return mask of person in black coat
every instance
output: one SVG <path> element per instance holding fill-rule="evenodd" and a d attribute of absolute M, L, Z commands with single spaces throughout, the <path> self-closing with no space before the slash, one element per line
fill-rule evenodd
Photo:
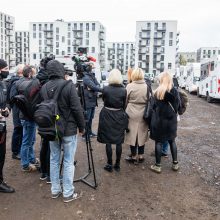
<path fill-rule="evenodd" d="M 150 135 L 151 139 L 155 140 L 155 153 L 156 161 L 155 165 L 151 165 L 151 170 L 160 174 L 161 170 L 161 152 L 162 146 L 165 141 L 169 141 L 173 162 L 172 169 L 176 171 L 179 169 L 177 158 L 177 149 L 175 141 L 177 134 L 177 113 L 180 106 L 180 103 L 178 91 L 173 87 L 173 83 L 172 78 L 170 74 L 166 72 L 161 74 L 159 87 L 156 89 L 152 105 L 152 111 L 150 131 Z"/>
<path fill-rule="evenodd" d="M 127 115 L 125 111 L 126 98 L 127 94 L 126 90 L 122 84 L 123 79 L 119 70 L 115 69 L 110 72 L 108 82 L 109 80 L 109 86 L 104 87 L 102 97 L 104 102 L 104 106 L 101 111 L 99 118 L 98 135 L 97 140 L 101 143 L 106 143 L 107 164 L 105 165 L 104 169 L 110 172 L 113 170 L 112 163 L 112 144 L 116 144 L 116 162 L 113 168 L 117 171 L 120 171 L 120 162 L 122 150 L 122 144 L 124 141 L 125 130 L 127 129 L 128 124 L 128 120 Z"/>

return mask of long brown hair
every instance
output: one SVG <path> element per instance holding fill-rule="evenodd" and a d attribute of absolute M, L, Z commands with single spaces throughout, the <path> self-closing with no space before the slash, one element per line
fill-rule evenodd
<path fill-rule="evenodd" d="M 172 88 L 173 83 L 172 78 L 170 74 L 171 73 L 165 72 L 163 72 L 160 77 L 160 82 L 158 87 L 155 91 L 155 95 L 157 99 L 162 100 L 164 99 L 164 96 L 166 91 L 170 92 L 170 91 Z"/>

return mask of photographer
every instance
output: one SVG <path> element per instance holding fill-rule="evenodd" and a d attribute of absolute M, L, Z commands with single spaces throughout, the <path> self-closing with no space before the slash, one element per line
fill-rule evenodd
<path fill-rule="evenodd" d="M 97 94 L 98 92 L 102 92 L 102 90 L 100 87 L 100 85 L 97 80 L 93 71 L 92 73 L 93 66 L 92 62 L 91 64 L 90 62 L 86 68 L 86 72 L 84 72 L 83 81 L 84 87 L 84 91 L 86 107 L 86 111 L 88 123 L 88 128 L 90 137 L 95 137 L 98 135 L 93 132 L 92 131 L 92 121 L 94 117 L 95 112 L 95 108 L 97 105 Z"/>
<path fill-rule="evenodd" d="M 5 117 L 8 117 L 9 113 L 9 111 L 7 107 L 6 108 L 7 92 L 6 86 L 3 80 L 4 77 L 5 79 L 8 75 L 9 74 L 8 67 L 7 63 L 4 60 L 0 59 L 0 106 L 1 110 L 0 117 L 0 160 L 0 192 L 8 193 L 12 193 L 16 191 L 15 190 L 4 182 L 3 179 L 3 168 L 5 160 L 6 148 L 6 132 L 7 134 L 6 128 L 6 124 Z"/>

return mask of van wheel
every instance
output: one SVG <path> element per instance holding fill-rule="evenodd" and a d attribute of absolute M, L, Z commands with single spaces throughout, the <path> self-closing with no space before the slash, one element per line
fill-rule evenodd
<path fill-rule="evenodd" d="M 207 91 L 207 96 L 206 96 L 208 104 L 209 103 L 213 102 L 212 101 L 212 98 L 210 97 L 208 92 Z"/>
<path fill-rule="evenodd" d="M 199 88 L 197 88 L 197 97 L 199 97 L 200 99 L 201 95 L 199 93 Z"/>

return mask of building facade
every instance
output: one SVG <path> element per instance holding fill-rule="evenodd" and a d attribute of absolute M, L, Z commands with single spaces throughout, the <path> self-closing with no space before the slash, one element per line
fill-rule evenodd
<path fill-rule="evenodd" d="M 14 17 L 8 15 L 0 12 L 0 58 L 6 60 L 8 64 L 9 68 L 14 67 L 15 65 L 15 32 L 14 25 L 15 21 Z"/>
<path fill-rule="evenodd" d="M 105 67 L 105 37 L 106 32 L 104 26 L 100 22 L 96 21 L 79 21 L 65 22 L 62 20 L 57 20 L 54 22 L 31 22 L 29 27 L 30 33 L 30 64 L 35 65 L 39 65 L 39 63 L 42 58 L 51 54 L 58 56 L 72 55 L 78 51 L 78 47 L 86 47 L 88 55 L 95 57 L 97 61 L 96 63 L 96 67 L 103 71 Z"/>
<path fill-rule="evenodd" d="M 29 32 L 27 31 L 16 31 L 15 33 L 16 57 L 16 65 L 20 63 L 27 64 L 31 63 L 30 62 L 29 47 Z"/>
<path fill-rule="evenodd" d="M 176 61 L 177 57 L 176 57 L 178 49 L 178 38 L 179 34 L 177 31 L 177 21 L 136 21 L 136 30 L 135 65 L 136 67 L 140 67 L 147 73 L 153 73 L 156 75 L 165 70 L 169 70 L 173 75 L 175 72 Z"/>
<path fill-rule="evenodd" d="M 135 43 L 133 42 L 107 42 L 106 45 L 106 70 L 109 71 L 115 68 L 119 69 L 122 73 L 122 74 L 126 72 L 130 66 L 132 69 L 135 65 Z"/>
<path fill-rule="evenodd" d="M 220 55 L 220 47 L 202 47 L 198 49 L 197 52 L 197 62 L 201 62 L 203 59 L 210 58 L 216 55 Z"/>

